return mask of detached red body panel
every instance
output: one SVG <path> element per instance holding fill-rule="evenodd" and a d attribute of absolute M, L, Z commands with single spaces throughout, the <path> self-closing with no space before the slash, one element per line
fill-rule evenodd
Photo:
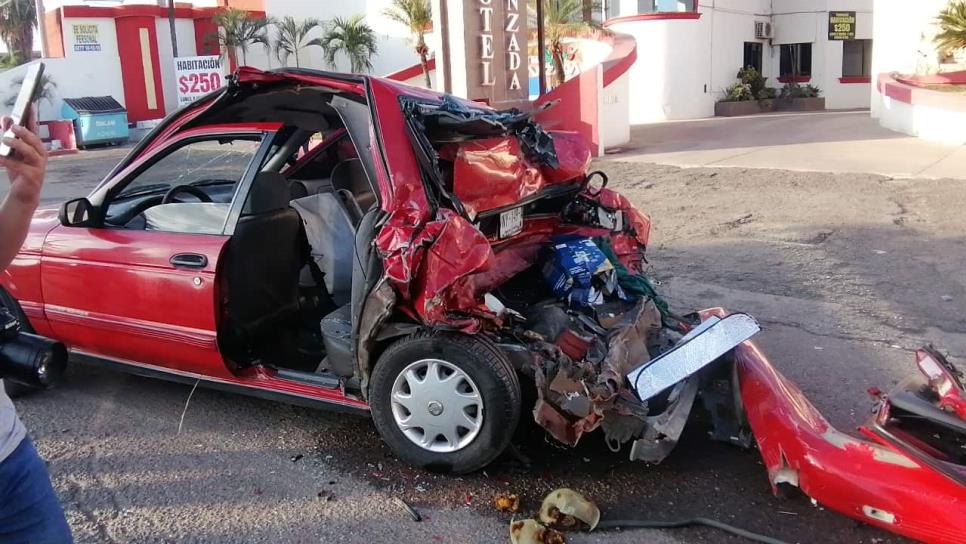
<path fill-rule="evenodd" d="M 798 387 L 777 371 L 753 342 L 748 341 L 735 349 L 738 382 L 743 408 L 766 466 L 773 490 L 780 484 L 794 485 L 820 504 L 861 521 L 925 542 L 960 543 L 966 539 L 966 487 L 928 464 L 888 444 L 859 439 L 835 429 L 810 402 Z M 705 310 L 704 315 L 727 315 L 722 309 Z"/>

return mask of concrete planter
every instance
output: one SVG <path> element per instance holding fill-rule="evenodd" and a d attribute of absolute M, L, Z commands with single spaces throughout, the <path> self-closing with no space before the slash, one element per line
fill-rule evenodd
<path fill-rule="evenodd" d="M 760 113 L 761 111 L 758 101 L 752 100 L 747 101 L 725 101 L 715 103 L 715 115 L 728 117 L 750 115 Z"/>
<path fill-rule="evenodd" d="M 820 111 L 825 109 L 825 97 L 809 97 L 807 98 L 782 98 L 774 100 L 774 110 L 779 111 L 795 111 L 799 112 L 806 111 Z"/>
<path fill-rule="evenodd" d="M 766 113 L 771 112 L 775 110 L 775 105 L 776 99 L 763 99 L 758 101 L 759 108 L 762 113 Z"/>

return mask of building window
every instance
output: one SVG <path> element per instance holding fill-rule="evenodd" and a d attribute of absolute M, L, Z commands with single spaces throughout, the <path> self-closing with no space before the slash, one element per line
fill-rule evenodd
<path fill-rule="evenodd" d="M 695 0 L 638 0 L 637 4 L 638 14 L 654 13 L 661 12 L 691 12 L 696 11 L 697 4 Z"/>
<path fill-rule="evenodd" d="M 607 19 L 608 19 L 620 16 L 620 0 L 605 0 L 605 15 Z"/>
<path fill-rule="evenodd" d="M 760 73 L 762 72 L 763 46 L 761 42 L 744 42 L 744 52 L 742 68 L 753 67 Z"/>
<path fill-rule="evenodd" d="M 871 73 L 872 45 L 872 40 L 847 40 L 842 42 L 843 46 L 842 77 L 870 77 Z"/>
<path fill-rule="evenodd" d="M 799 43 L 797 44 L 782 44 L 780 47 L 780 77 L 788 79 L 798 76 L 810 77 L 812 64 L 812 43 Z"/>

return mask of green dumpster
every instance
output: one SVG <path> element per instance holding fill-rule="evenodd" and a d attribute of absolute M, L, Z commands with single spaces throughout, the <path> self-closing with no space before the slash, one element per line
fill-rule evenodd
<path fill-rule="evenodd" d="M 78 147 L 83 148 L 93 145 L 103 144 L 112 145 L 127 142 L 129 135 L 127 113 L 125 108 L 111 96 L 100 96 L 98 97 L 65 98 L 62 110 L 62 117 L 73 121 Z"/>

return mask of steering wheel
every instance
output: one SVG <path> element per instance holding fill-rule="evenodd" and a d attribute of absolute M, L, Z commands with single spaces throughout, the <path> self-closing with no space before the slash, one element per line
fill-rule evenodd
<path fill-rule="evenodd" d="M 190 185 L 178 185 L 173 187 L 172 187 L 167 191 L 162 199 L 161 204 L 166 204 L 176 202 L 175 197 L 178 193 L 187 193 L 197 198 L 202 202 L 209 203 L 213 201 L 209 195 L 197 187 Z"/>

